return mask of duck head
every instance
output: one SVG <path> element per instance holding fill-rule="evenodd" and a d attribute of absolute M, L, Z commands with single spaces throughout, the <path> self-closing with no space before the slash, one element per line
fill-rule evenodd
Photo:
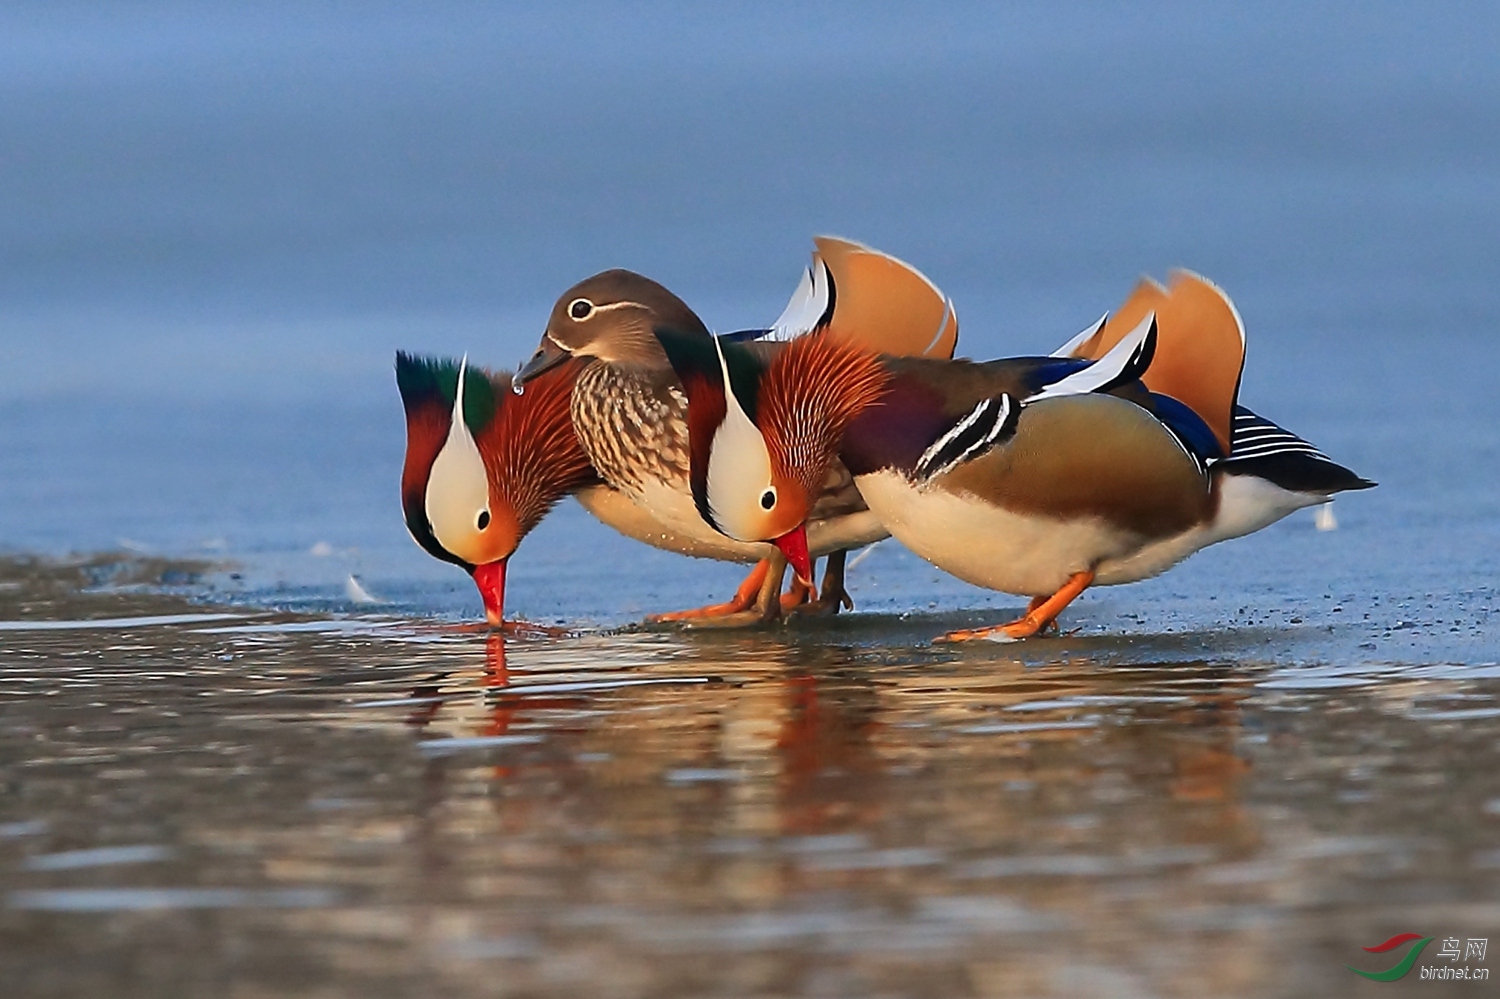
<path fill-rule="evenodd" d="M 648 366 L 666 363 L 654 333 L 662 329 L 708 340 L 708 329 L 684 302 L 665 287 L 648 278 L 628 270 L 616 269 L 599 273 L 575 285 L 556 301 L 537 351 L 516 375 L 516 386 L 529 385 L 532 380 L 571 357 L 589 357 L 613 364 Z"/>
<path fill-rule="evenodd" d="M 666 334 L 658 338 L 683 384 L 689 402 L 690 484 L 699 513 L 718 531 L 738 541 L 775 543 L 803 582 L 812 583 L 805 525 L 837 454 L 842 435 L 851 420 L 883 395 L 890 377 L 875 355 L 836 336 L 814 333 L 791 342 L 764 368 L 744 347 L 714 339 L 711 347 Z"/>
<path fill-rule="evenodd" d="M 568 405 L 578 366 L 568 364 L 544 375 L 523 397 L 512 394 L 509 373 L 491 373 L 451 359 L 421 358 L 398 352 L 395 369 L 407 420 L 407 447 L 401 485 L 404 519 L 414 540 L 432 556 L 463 567 L 472 576 L 483 598 L 487 620 L 493 625 L 502 624 L 506 563 L 520 542 L 560 498 L 590 483 L 594 473 L 572 428 Z"/>

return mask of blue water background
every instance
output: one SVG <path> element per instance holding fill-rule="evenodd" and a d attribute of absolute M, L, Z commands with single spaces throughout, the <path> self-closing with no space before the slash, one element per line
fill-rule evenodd
<path fill-rule="evenodd" d="M 121 549 L 233 561 L 243 598 L 346 610 L 350 572 L 395 612 L 476 615 L 479 601 L 462 574 L 425 556 L 405 535 L 395 499 L 404 432 L 390 365 L 398 347 L 512 365 L 532 350 L 554 297 L 603 267 L 630 266 L 672 286 L 718 330 L 769 322 L 780 311 L 817 232 L 856 237 L 916 263 L 958 302 L 963 352 L 979 357 L 1048 351 L 1123 297 L 1138 274 L 1185 265 L 1215 278 L 1236 298 L 1250 335 L 1242 399 L 1382 485 L 1338 504 L 1341 530 L 1318 534 L 1308 514 L 1202 555 L 1160 580 L 1084 598 L 1077 613 L 1100 628 L 1144 608 L 1179 626 L 1207 626 L 1235 608 L 1344 593 L 1491 608 L 1500 517 L 1495 378 L 1500 369 L 1500 9 L 1491 4 L 1044 4 L 470 5 L 37 3 L 0 10 L 0 551 L 57 554 Z M 523 547 L 512 568 L 511 608 L 534 617 L 613 623 L 725 592 L 738 570 L 657 553 L 618 538 L 567 503 Z M 939 575 L 888 542 L 853 575 L 863 607 L 900 610 L 1013 604 Z M 1493 659 L 1496 643 L 1482 635 L 1447 656 Z"/>

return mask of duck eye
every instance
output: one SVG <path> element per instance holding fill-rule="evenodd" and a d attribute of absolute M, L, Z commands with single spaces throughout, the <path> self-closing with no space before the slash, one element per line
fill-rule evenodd
<path fill-rule="evenodd" d="M 760 498 L 760 504 L 764 510 L 768 511 L 774 508 L 777 497 L 774 489 L 768 488 L 762 494 Z"/>
<path fill-rule="evenodd" d="M 485 530 L 489 525 L 491 521 L 491 513 L 487 510 L 483 510 L 478 514 L 477 521 L 477 528 L 481 531 Z"/>
<path fill-rule="evenodd" d="M 582 320 L 588 318 L 594 310 L 595 306 L 591 301 L 583 298 L 579 298 L 570 303 L 568 311 L 569 315 L 575 320 Z"/>

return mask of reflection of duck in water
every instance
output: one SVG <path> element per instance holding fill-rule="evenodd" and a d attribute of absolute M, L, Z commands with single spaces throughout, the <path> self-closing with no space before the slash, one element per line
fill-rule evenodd
<path fill-rule="evenodd" d="M 985 363 L 882 357 L 827 334 L 804 337 L 766 365 L 731 344 L 707 349 L 669 337 L 660 338 L 689 392 L 694 496 L 706 522 L 739 541 L 773 540 L 794 563 L 803 549 L 810 490 L 835 460 L 847 467 L 870 508 L 892 534 L 921 557 L 976 585 L 1033 598 L 1025 616 L 1008 624 L 945 635 L 945 640 L 1026 638 L 1043 630 L 1088 586 L 1131 582 L 1155 576 L 1206 545 L 1253 532 L 1304 506 L 1325 503 L 1335 492 L 1374 485 L 1237 403 L 1245 338 L 1238 314 L 1220 288 L 1185 272 L 1167 290 L 1149 281 L 1138 288 L 1117 317 L 1082 334 L 1054 356 L 1013 358 Z"/>
<path fill-rule="evenodd" d="M 450 730 L 454 730 L 453 738 L 502 736 L 507 733 L 518 716 L 527 710 L 576 709 L 585 702 L 580 697 L 536 696 L 527 695 L 525 687 L 512 688 L 504 635 L 497 631 L 485 635 L 485 668 L 477 679 L 478 691 L 445 690 L 440 683 L 451 674 L 442 675 L 412 689 L 411 697 L 424 699 L 408 716 L 407 724 L 426 736 L 425 730 L 437 720 L 446 706 Z M 476 703 L 482 705 L 478 718 L 471 708 Z M 483 697 L 475 699 L 474 693 L 481 693 Z"/>
<path fill-rule="evenodd" d="M 778 795 L 781 833 L 799 835 L 827 834 L 861 829 L 878 819 L 884 808 L 884 775 L 872 745 L 879 726 L 879 704 L 872 685 L 852 683 L 847 676 L 832 684 L 826 676 L 797 672 L 780 681 L 783 717 L 775 746 L 780 760 Z"/>

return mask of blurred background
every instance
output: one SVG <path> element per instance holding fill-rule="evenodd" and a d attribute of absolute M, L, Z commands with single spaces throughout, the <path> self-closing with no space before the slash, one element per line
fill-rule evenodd
<path fill-rule="evenodd" d="M 245 4 L 16 2 L 0 10 L 0 550 L 51 553 L 116 549 L 233 559 L 262 592 L 339 604 L 352 571 L 377 595 L 415 612 L 475 612 L 468 581 L 407 540 L 395 501 L 404 430 L 390 366 L 395 348 L 440 352 L 510 367 L 531 352 L 556 295 L 598 269 L 626 266 L 664 281 L 720 331 L 770 322 L 792 290 L 816 232 L 854 237 L 915 263 L 957 301 L 964 354 L 1046 352 L 1121 299 L 1139 274 L 1185 265 L 1213 277 L 1235 297 L 1250 331 L 1244 397 L 1385 487 L 1346 506 L 1381 528 L 1470 525 L 1445 573 L 1497 532 L 1494 467 L 1493 391 L 1500 278 L 1500 9 L 1492 4 L 908 4 Z M 690 593 L 734 583 L 734 572 L 630 548 L 568 505 L 522 548 L 536 585 L 511 587 L 519 611 L 608 617 L 621 602 L 541 588 L 610 555 L 652 577 L 679 575 Z"/>

